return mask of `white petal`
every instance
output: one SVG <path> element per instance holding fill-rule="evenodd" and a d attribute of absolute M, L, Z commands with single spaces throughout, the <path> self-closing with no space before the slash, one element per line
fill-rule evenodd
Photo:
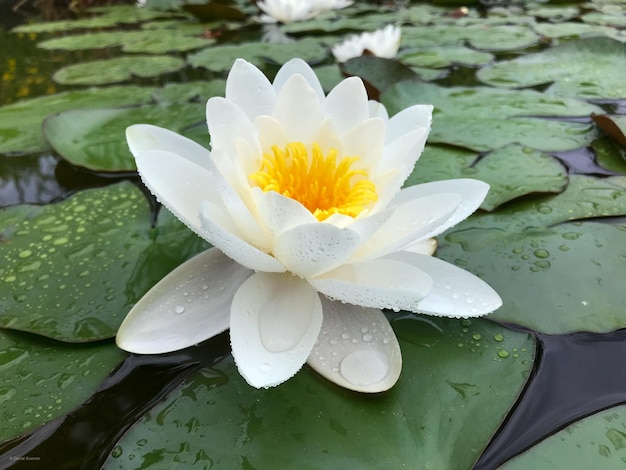
<path fill-rule="evenodd" d="M 191 346 L 221 333 L 229 327 L 230 307 L 235 293 L 239 287 L 252 273 L 227 257 L 214 247 L 185 262 L 161 280 L 134 306 L 121 325 L 116 338 L 117 345 L 123 350 L 140 354 L 156 354 L 174 351 Z"/>
<path fill-rule="evenodd" d="M 404 261 L 412 265 L 428 274 L 434 281 L 433 288 L 425 298 L 419 302 L 416 309 L 405 309 L 415 312 L 447 317 L 462 318 L 482 316 L 494 311 L 502 305 L 502 301 L 498 294 L 486 283 L 471 273 L 444 261 L 427 255 L 405 252 L 391 254 L 384 258 Z"/>
<path fill-rule="evenodd" d="M 382 158 L 379 166 L 378 171 L 382 173 L 392 169 L 396 171 L 400 177 L 401 184 L 403 183 L 413 170 L 424 148 L 430 130 L 426 128 L 419 128 L 406 133 L 396 139 L 392 142 L 385 145 Z"/>
<path fill-rule="evenodd" d="M 332 89 L 325 100 L 324 105 L 326 112 L 331 118 L 339 135 L 344 135 L 347 131 L 351 129 L 361 122 L 369 118 L 369 107 L 367 93 L 361 79 L 357 77 L 351 77 L 342 81 Z"/>
<path fill-rule="evenodd" d="M 283 147 L 290 142 L 289 137 L 282 123 L 272 116 L 259 116 L 254 121 L 253 125 L 258 135 L 259 143 L 262 151 L 267 153 L 271 151 L 271 147 L 275 145 Z M 256 164 L 257 171 L 261 164 L 260 159 Z"/>
<path fill-rule="evenodd" d="M 424 238 L 449 219 L 461 202 L 460 195 L 452 193 L 439 193 L 407 201 L 397 207 L 390 208 L 392 214 L 389 218 L 359 249 L 354 255 L 353 260 L 370 260 L 401 249 L 416 241 Z"/>
<path fill-rule="evenodd" d="M 324 120 L 324 116 L 318 96 L 302 75 L 291 75 L 278 94 L 273 116 L 283 125 L 289 137 L 290 141 L 299 141 L 307 144 L 311 142 L 313 137 Z"/>
<path fill-rule="evenodd" d="M 364 308 L 323 299 L 324 317 L 320 336 L 307 361 L 312 368 L 329 380 L 341 386 L 358 392 L 375 393 L 387 390 L 397 382 L 402 368 L 402 360 L 400 348 L 394 332 L 382 312 L 378 309 Z"/>
<path fill-rule="evenodd" d="M 252 136 L 252 123 L 242 109 L 241 109 L 232 102 L 220 97 L 212 97 L 207 101 L 206 110 L 206 114 L 207 124 L 211 139 L 211 149 L 222 149 L 232 159 L 237 155 L 236 148 L 237 143 L 241 140 L 247 140 L 251 146 L 255 143 L 251 142 Z"/>
<path fill-rule="evenodd" d="M 383 154 L 385 130 L 384 120 L 378 118 L 365 120 L 347 132 L 344 139 L 343 154 L 350 157 L 356 156 L 362 160 L 355 162 L 354 167 L 365 167 L 370 170 L 376 170 Z"/>
<path fill-rule="evenodd" d="M 370 117 L 381 117 L 386 123 L 389 119 L 388 113 L 385 106 L 379 102 L 371 99 L 368 103 L 369 105 L 369 113 Z"/>
<path fill-rule="evenodd" d="M 290 274 L 256 273 L 244 282 L 235 295 L 232 303 L 230 333 L 233 356 L 241 374 L 250 385 L 258 388 L 278 385 L 294 375 L 302 367 L 311 351 L 320 331 L 323 316 L 321 302 L 317 293 L 305 282 Z"/>
<path fill-rule="evenodd" d="M 390 143 L 405 134 L 420 128 L 430 129 L 432 120 L 433 105 L 415 105 L 401 111 L 389 119 L 387 126 L 386 142 Z"/>
<path fill-rule="evenodd" d="M 295 74 L 299 74 L 305 79 L 318 98 L 318 101 L 321 102 L 326 98 L 322 87 L 316 74 L 306 62 L 299 58 L 294 58 L 284 64 L 277 73 L 273 82 L 273 85 L 277 92 L 281 90 L 290 77 Z"/>
<path fill-rule="evenodd" d="M 250 63 L 242 59 L 237 59 L 230 71 L 226 83 L 226 89 L 225 93 L 226 99 L 232 102 L 240 108 L 241 108 L 251 121 L 257 116 L 262 115 L 271 115 L 276 99 L 276 91 L 265 75 L 256 67 Z"/>
<path fill-rule="evenodd" d="M 291 272 L 305 278 L 318 275 L 335 268 L 343 263 L 349 258 L 359 245 L 361 241 L 360 235 L 348 228 L 341 229 L 329 224 L 315 223 L 299 225 L 281 234 L 276 241 L 274 249 L 274 255 Z"/>
<path fill-rule="evenodd" d="M 435 252 L 437 248 L 437 238 L 428 238 L 411 244 L 402 250 L 409 251 L 415 253 L 426 254 L 424 255 L 432 256 Z"/>
<path fill-rule="evenodd" d="M 258 188 L 252 188 L 252 194 L 257 210 L 256 214 L 259 221 L 265 228 L 271 236 L 276 238 L 286 231 L 303 224 L 314 224 L 319 223 L 312 213 L 297 201 L 279 194 L 274 191 L 265 192 Z"/>
<path fill-rule="evenodd" d="M 205 168 L 209 168 L 211 163 L 209 150 L 203 147 L 194 141 L 167 129 L 156 126 L 145 124 L 130 125 L 126 130 L 126 136 L 129 147 L 132 154 L 136 155 L 148 150 L 161 150 L 175 153 Z"/>
<path fill-rule="evenodd" d="M 431 290 L 433 282 L 428 275 L 411 265 L 395 259 L 379 259 L 356 264 L 348 264 L 317 277 L 308 280 L 313 287 L 330 298 L 365 307 L 413 310 L 421 300 L 425 298 Z"/>
<path fill-rule="evenodd" d="M 442 233 L 449 228 L 464 220 L 477 210 L 489 191 L 489 185 L 483 181 L 471 179 L 454 179 L 448 180 L 436 181 L 413 186 L 402 189 L 392 201 L 391 205 L 403 204 L 407 201 L 414 198 L 418 198 L 439 193 L 455 193 L 460 196 L 461 202 L 454 212 L 446 221 L 421 238 L 430 238 Z"/>
<path fill-rule="evenodd" d="M 200 211 L 200 219 L 208 241 L 218 248 L 228 256 L 244 266 L 257 271 L 276 272 L 284 272 L 285 268 L 277 259 L 245 241 L 243 235 L 239 233 L 237 227 L 223 208 L 213 203 L 206 201 L 202 203 Z"/>
<path fill-rule="evenodd" d="M 149 150 L 135 155 L 136 165 L 143 182 L 162 204 L 166 206 L 175 216 L 201 237 L 206 239 L 207 235 L 202 228 L 199 217 L 201 203 L 213 197 L 215 184 L 218 184 L 216 175 L 186 158 L 172 152 L 160 150 Z"/>

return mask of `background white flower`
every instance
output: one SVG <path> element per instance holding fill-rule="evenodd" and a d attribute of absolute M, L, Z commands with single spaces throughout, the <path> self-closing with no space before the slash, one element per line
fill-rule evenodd
<path fill-rule="evenodd" d="M 336 45 L 332 48 L 332 52 L 336 60 L 341 63 L 345 62 L 352 58 L 361 56 L 367 50 L 377 57 L 386 58 L 395 58 L 399 49 L 401 38 L 401 30 L 399 26 L 389 25 L 373 32 L 366 32 L 359 35 L 352 35 L 342 42 Z"/>
<path fill-rule="evenodd" d="M 256 5 L 265 13 L 260 19 L 265 22 L 276 22 L 287 23 L 305 20 L 312 18 L 323 12 L 332 10 L 345 8 L 353 3 L 351 0 L 259 0 Z"/>
<path fill-rule="evenodd" d="M 355 77 L 344 80 L 326 96 L 313 70 L 297 58 L 282 66 L 272 84 L 255 66 L 237 59 L 227 79 L 225 98 L 211 97 L 206 106 L 212 152 L 170 130 L 139 124 L 127 129 L 127 139 L 145 185 L 181 220 L 215 247 L 184 263 L 153 288 L 130 312 L 117 334 L 119 347 L 137 353 L 161 353 L 193 345 L 229 328 L 233 355 L 241 374 L 254 387 L 276 386 L 296 373 L 305 362 L 329 380 L 356 391 L 376 392 L 388 389 L 397 381 L 402 366 L 399 345 L 381 307 L 457 317 L 479 316 L 497 309 L 502 301 L 488 285 L 471 274 L 434 257 L 432 238 L 476 211 L 489 189 L 485 183 L 468 179 L 441 181 L 400 189 L 422 151 L 430 128 L 432 106 L 417 104 L 389 118 L 383 104 L 368 101 L 363 82 Z"/>

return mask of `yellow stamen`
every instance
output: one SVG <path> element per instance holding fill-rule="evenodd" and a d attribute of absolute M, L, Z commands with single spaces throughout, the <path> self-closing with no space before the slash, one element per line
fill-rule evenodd
<path fill-rule="evenodd" d="M 368 173 L 366 169 L 351 170 L 352 164 L 358 161 L 359 157 L 344 157 L 337 163 L 338 150 L 331 148 L 325 157 L 318 144 L 313 143 L 310 153 L 302 142 L 290 142 L 284 148 L 272 146 L 272 153 L 264 153 L 260 169 L 255 173 L 249 175 L 251 182 L 265 191 L 274 191 L 300 202 L 321 222 L 333 214 L 338 213 L 354 217 L 372 206 L 378 199 L 375 184 L 368 179 Z"/>

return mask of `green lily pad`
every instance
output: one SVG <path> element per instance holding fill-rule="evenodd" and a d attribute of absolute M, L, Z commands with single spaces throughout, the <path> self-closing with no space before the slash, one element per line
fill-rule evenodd
<path fill-rule="evenodd" d="M 398 59 L 405 64 L 412 66 L 439 68 L 448 67 L 454 64 L 473 65 L 482 65 L 493 61 L 493 55 L 489 53 L 476 51 L 461 45 L 448 45 L 450 46 L 428 47 L 428 48 L 405 50 L 400 54 Z"/>
<path fill-rule="evenodd" d="M 612 26 L 620 28 L 626 28 L 626 17 L 622 11 L 621 15 L 613 13 L 614 14 L 605 14 L 597 12 L 591 12 L 581 16 L 581 20 L 586 23 Z"/>
<path fill-rule="evenodd" d="M 68 85 L 98 85 L 115 83 L 130 80 L 133 76 L 144 77 L 155 77 L 161 74 L 175 72 L 184 67 L 185 63 L 181 58 L 163 55 L 143 56 L 136 55 L 88 62 L 67 66 L 59 70 L 52 77 L 58 83 Z"/>
<path fill-rule="evenodd" d="M 46 116 L 69 109 L 90 109 L 111 106 L 122 106 L 152 102 L 152 94 L 158 89 L 151 87 L 127 86 L 114 86 L 106 88 L 94 88 L 85 90 L 65 92 L 53 95 L 20 101 L 13 104 L 0 107 L 0 154 L 7 153 L 29 153 L 42 152 L 50 148 L 44 139 L 41 130 L 41 124 Z"/>
<path fill-rule="evenodd" d="M 18 332 L 0 331 L 0 368 L 3 372 L 0 382 L 0 412 L 3 424 L 0 430 L 0 442 L 17 436 L 67 413 L 89 398 L 116 365 L 124 358 L 125 354 L 112 344 L 78 345 L 61 344 Z"/>
<path fill-rule="evenodd" d="M 184 226 L 167 211 L 161 211 L 156 228 L 151 228 L 148 202 L 138 188 L 128 182 L 81 192 L 60 203 L 44 206 L 23 205 L 1 209 L 0 258 L 4 260 L 0 266 L 0 327 L 26 331 L 68 342 L 86 342 L 112 337 L 128 311 L 146 291 L 172 269 L 196 253 L 206 248 L 206 244 Z"/>
<path fill-rule="evenodd" d="M 104 469 L 154 469 L 199 464 L 221 468 L 284 468 L 320 469 L 371 468 L 373 462 L 381 468 L 469 469 L 514 401 L 530 370 L 533 353 L 532 336 L 510 331 L 485 320 L 463 321 L 396 314 L 392 324 L 399 337 L 403 353 L 403 372 L 394 389 L 376 396 L 359 395 L 332 386 L 306 367 L 284 384 L 267 390 L 257 390 L 246 384 L 229 357 L 213 368 L 201 370 L 185 382 L 164 401 L 152 410 L 124 436 L 105 464 Z M 280 452 L 276 451 L 276 442 L 280 442 Z"/>
<path fill-rule="evenodd" d="M 479 275 L 502 296 L 504 304 L 490 318 L 524 326 L 544 333 L 561 334 L 577 331 L 607 332 L 626 327 L 626 316 L 623 311 L 626 294 L 620 277 L 613 274 L 621 269 L 626 243 L 626 227 L 617 224 L 586 222 L 564 222 L 577 219 L 626 215 L 626 193 L 623 178 L 598 179 L 572 175 L 567 189 L 559 195 L 514 203 L 492 214 L 479 214 L 453 228 L 445 237 L 445 243 L 441 243 L 438 255 Z"/>
<path fill-rule="evenodd" d="M 129 151 L 125 136 L 125 128 L 135 123 L 153 124 L 178 132 L 194 124 L 205 120 L 205 103 L 179 103 L 166 105 L 151 105 L 133 108 L 124 108 L 68 111 L 48 117 L 44 122 L 43 129 L 45 137 L 55 151 L 72 164 L 95 171 L 114 172 L 131 172 L 136 170 L 134 159 Z"/>
<path fill-rule="evenodd" d="M 532 28 L 539 34 L 551 38 L 574 38 L 596 36 L 604 36 L 618 38 L 619 34 L 613 29 L 609 27 L 575 22 L 563 22 L 561 23 L 538 23 Z"/>
<path fill-rule="evenodd" d="M 164 31 L 156 29 L 150 29 L 138 31 L 113 31 L 67 36 L 52 39 L 39 43 L 38 47 L 45 49 L 77 50 L 96 49 L 121 46 L 123 52 L 161 54 L 173 51 L 187 51 L 209 46 L 216 40 L 201 37 L 202 27 L 195 23 L 193 30 L 183 34 L 178 33 L 169 35 L 167 41 L 163 41 Z"/>
<path fill-rule="evenodd" d="M 110 27 L 119 24 L 137 23 L 143 21 L 166 17 L 179 16 L 179 14 L 158 10 L 143 8 L 138 8 L 128 5 L 119 5 L 103 10 L 92 9 L 91 11 L 102 11 L 103 15 L 90 18 L 35 23 L 28 25 L 22 25 L 17 27 L 12 30 L 13 32 L 28 33 L 42 33 L 62 31 L 63 32 L 75 29 L 86 29 Z"/>
<path fill-rule="evenodd" d="M 467 42 L 474 48 L 490 51 L 501 51 L 512 50 L 534 46 L 539 40 L 539 36 L 526 26 L 520 25 L 487 25 L 483 24 L 463 26 L 456 25 L 440 25 L 417 27 L 405 27 L 402 31 L 402 45 L 409 48 L 434 47 L 446 45 L 461 45 Z"/>
<path fill-rule="evenodd" d="M 283 44 L 273 44 L 269 48 L 267 43 L 257 42 L 252 42 L 237 44 L 217 45 L 189 55 L 188 60 L 193 67 L 201 67 L 214 72 L 229 71 L 236 58 L 243 58 L 261 67 L 268 60 L 281 64 L 287 62 L 290 58 L 298 57 L 306 61 L 315 62 L 324 60 L 328 55 L 328 50 L 325 45 L 325 39 L 307 37 L 296 42 Z"/>
<path fill-rule="evenodd" d="M 519 456 L 501 466 L 501 470 L 525 470 L 531 468 L 540 468 L 544 470 L 555 470 L 580 468 L 581 464 L 589 468 L 599 468 L 607 470 L 618 470 L 623 468 L 626 459 L 626 405 L 621 405 L 595 414 L 568 426 L 559 432 L 533 447 Z"/>
<path fill-rule="evenodd" d="M 601 108 L 579 100 L 555 97 L 530 90 L 501 90 L 483 87 L 456 87 L 446 88 L 431 84 L 414 81 L 403 81 L 392 86 L 381 97 L 392 115 L 410 105 L 418 103 L 429 103 L 435 106 L 432 131 L 428 142 L 450 144 L 481 152 L 495 149 L 516 143 L 545 152 L 573 150 L 590 144 L 597 135 L 595 127 L 590 124 L 532 118 L 523 116 L 587 116 Z"/>
<path fill-rule="evenodd" d="M 537 5 L 528 9 L 527 8 L 527 13 L 536 17 L 559 23 L 569 20 L 578 16 L 579 14 L 579 8 L 575 6 L 555 6 Z"/>
<path fill-rule="evenodd" d="M 567 184 L 568 179 L 565 169 L 554 157 L 517 145 L 511 145 L 494 151 L 479 159 L 477 154 L 456 149 L 427 146 L 414 171 L 405 184 L 410 185 L 451 178 L 472 178 L 481 180 L 490 184 L 490 191 L 480 207 L 490 212 L 502 204 L 531 193 L 547 192 L 560 193 Z"/>
<path fill-rule="evenodd" d="M 211 97 L 216 96 L 223 96 L 225 88 L 225 81 L 222 79 L 211 79 L 213 80 L 195 81 L 189 81 L 181 83 L 167 83 L 164 87 L 156 89 L 153 93 L 153 97 L 158 103 L 163 104 L 178 102 L 184 102 L 193 100 L 204 103 Z"/>
<path fill-rule="evenodd" d="M 477 78 L 483 82 L 496 87 L 511 88 L 538 85 L 555 82 L 546 92 L 562 96 L 576 96 L 586 98 L 618 99 L 626 96 L 626 84 L 622 77 L 626 76 L 626 44 L 603 36 L 567 42 L 541 52 L 524 56 L 513 60 L 500 62 L 482 69 L 477 74 Z"/>

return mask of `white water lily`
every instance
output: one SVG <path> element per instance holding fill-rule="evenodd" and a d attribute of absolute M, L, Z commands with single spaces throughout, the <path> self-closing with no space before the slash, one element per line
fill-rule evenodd
<path fill-rule="evenodd" d="M 332 52 L 336 60 L 341 63 L 345 62 L 352 58 L 360 57 L 366 50 L 378 57 L 385 58 L 395 58 L 399 49 L 401 37 L 401 30 L 399 26 L 389 25 L 384 28 L 371 32 L 366 32 L 359 35 L 352 35 L 342 42 L 336 45 L 332 48 Z"/>
<path fill-rule="evenodd" d="M 414 105 L 389 118 L 383 104 L 368 101 L 363 82 L 355 76 L 342 81 L 326 96 L 313 70 L 301 59 L 292 59 L 281 68 L 272 84 L 255 66 L 239 58 L 227 78 L 225 98 L 215 96 L 207 101 L 207 119 L 212 151 L 171 131 L 147 124 L 128 127 L 127 140 L 143 182 L 181 221 L 214 246 L 175 269 L 140 300 L 121 324 L 116 343 L 127 351 L 146 354 L 167 352 L 191 346 L 230 328 L 232 353 L 241 375 L 254 387 L 276 386 L 294 375 L 306 362 L 323 376 L 344 387 L 363 392 L 378 392 L 390 388 L 400 376 L 401 354 L 395 335 L 381 308 L 457 317 L 472 317 L 487 314 L 502 305 L 499 297 L 486 283 L 466 271 L 431 256 L 434 249 L 432 238 L 472 214 L 483 201 L 489 186 L 478 180 L 462 179 L 434 182 L 400 189 L 422 151 L 430 129 L 432 105 Z"/>
<path fill-rule="evenodd" d="M 261 21 L 276 23 L 274 22 L 288 23 L 310 19 L 325 11 L 344 8 L 352 4 L 352 0 L 260 0 L 257 4 L 260 9 L 266 14 L 261 17 Z"/>

